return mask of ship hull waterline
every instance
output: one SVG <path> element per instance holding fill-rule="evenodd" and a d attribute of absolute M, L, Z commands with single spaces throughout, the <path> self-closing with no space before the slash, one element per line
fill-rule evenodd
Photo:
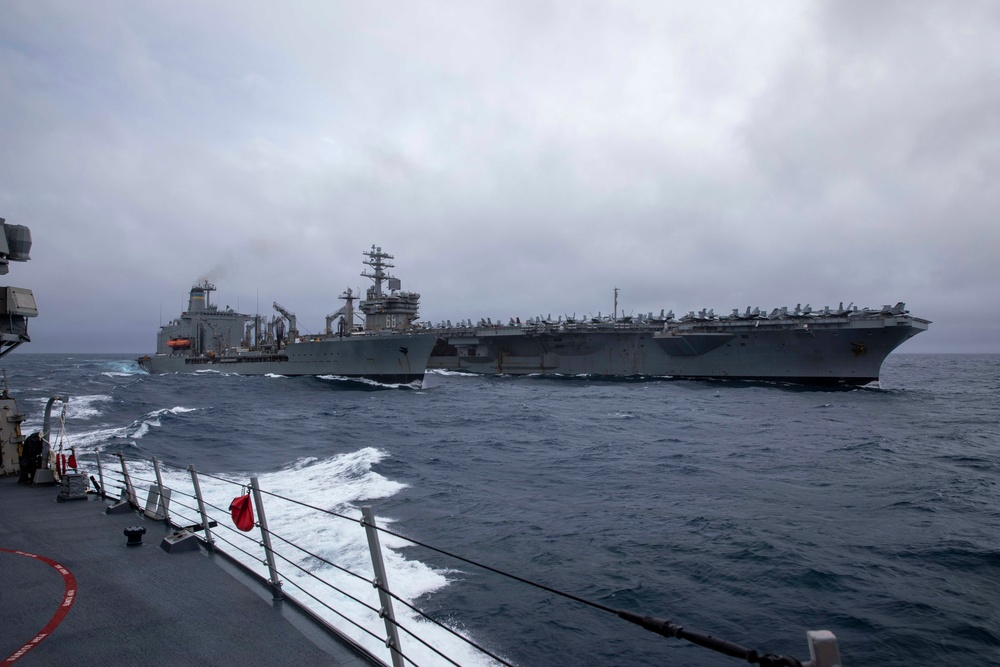
<path fill-rule="evenodd" d="M 138 358 L 139 366 L 151 374 L 178 373 L 194 373 L 208 371 L 245 375 L 330 376 L 367 379 L 382 383 L 399 384 L 422 380 L 436 338 L 431 334 L 394 334 L 322 339 L 292 343 L 277 352 L 269 353 L 254 352 L 220 355 L 160 354 Z"/>

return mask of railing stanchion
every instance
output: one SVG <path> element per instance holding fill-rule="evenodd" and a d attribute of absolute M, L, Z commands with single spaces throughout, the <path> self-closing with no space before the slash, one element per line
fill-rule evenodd
<path fill-rule="evenodd" d="M 211 552 L 215 550 L 215 546 L 214 539 L 209 526 L 209 521 L 200 487 L 199 479 L 193 465 L 189 465 L 188 469 L 191 475 L 193 486 L 198 504 L 207 545 L 207 549 Z"/>
<path fill-rule="evenodd" d="M 107 495 L 105 491 L 105 482 L 102 463 L 101 462 L 100 453 L 99 450 L 96 454 L 96 460 L 98 469 L 98 473 L 100 489 L 99 493 L 102 499 L 106 499 Z"/>
<path fill-rule="evenodd" d="M 270 581 L 273 599 L 278 600 L 283 599 L 283 594 L 281 589 L 281 585 L 273 553 L 262 500 L 262 495 L 260 491 L 257 477 L 251 477 L 251 487 L 253 494 L 254 502 L 257 508 L 262 539 L 262 545 L 265 551 L 266 559 L 270 574 Z"/>
<path fill-rule="evenodd" d="M 168 504 L 168 497 L 165 491 L 163 483 L 158 459 L 154 455 L 152 458 L 157 483 L 159 500 L 157 501 L 163 506 L 163 521 L 169 526 L 171 525 Z"/>
<path fill-rule="evenodd" d="M 124 478 L 125 488 L 129 501 L 134 507 L 138 508 L 139 506 L 138 500 L 128 472 L 125 457 L 123 451 L 119 450 L 118 455 L 119 456 Z"/>
<path fill-rule="evenodd" d="M 389 585 L 382 556 L 379 539 L 373 512 L 371 506 L 363 506 L 362 511 L 369 547 L 375 575 L 375 584 L 379 592 L 380 603 L 382 607 L 380 611 L 383 618 L 387 634 L 386 643 L 391 653 L 393 667 L 404 667 L 404 660 L 402 654 L 393 610 L 392 599 L 388 593 Z"/>

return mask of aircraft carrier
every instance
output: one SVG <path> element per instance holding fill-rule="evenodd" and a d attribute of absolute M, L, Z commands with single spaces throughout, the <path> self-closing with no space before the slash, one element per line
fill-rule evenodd
<path fill-rule="evenodd" d="M 840 305 L 814 310 L 810 305 L 764 311 L 759 308 L 734 309 L 730 315 L 718 316 L 710 309 L 676 318 L 673 312 L 620 317 L 615 289 L 614 315 L 583 318 L 565 317 L 510 318 L 506 324 L 489 320 L 433 323 L 416 321 L 420 294 L 401 291 L 399 281 L 386 273 L 391 256 L 374 247 L 365 255 L 373 273 L 363 273 L 374 282 L 360 308 L 366 315 L 366 327 L 431 333 L 436 339 L 427 368 L 484 374 L 731 379 L 823 385 L 864 385 L 878 380 L 882 363 L 897 346 L 928 328 L 930 321 L 911 316 L 902 302 L 876 309 Z M 381 287 L 388 280 L 388 292 Z"/>
<path fill-rule="evenodd" d="M 838 306 L 813 312 L 810 306 L 775 309 L 768 313 L 756 308 L 720 317 L 706 310 L 677 318 L 671 312 L 657 316 L 576 318 L 534 318 L 499 325 L 488 320 L 435 327 L 438 341 L 428 367 L 487 374 L 540 375 L 638 376 L 790 382 L 821 385 L 864 385 L 878 380 L 882 361 L 903 342 L 928 328 L 929 321 L 911 316 L 902 303 L 877 309 Z"/>
<path fill-rule="evenodd" d="M 374 248 L 367 256 L 375 284 L 361 306 L 373 325 L 431 332 L 437 340 L 427 367 L 481 374 L 733 379 L 829 385 L 864 385 L 878 380 L 882 363 L 889 353 L 913 336 L 928 329 L 929 321 L 911 316 L 902 303 L 877 309 L 841 305 L 814 311 L 810 305 L 764 311 L 749 307 L 722 317 L 707 309 L 677 318 L 673 312 L 632 316 L 619 315 L 616 290 L 613 316 L 584 317 L 511 319 L 505 324 L 487 319 L 478 321 L 424 323 L 416 322 L 419 294 L 399 291 L 399 282 L 385 273 L 387 255 Z M 389 280 L 389 292 L 382 293 L 382 280 Z"/>
<path fill-rule="evenodd" d="M 365 255 L 372 272 L 360 274 L 374 281 L 359 307 L 366 318 L 364 326 L 355 325 L 354 293 L 348 288 L 340 297 L 346 304 L 327 318 L 325 330 L 322 334 L 301 334 L 298 330 L 296 316 L 275 302 L 273 306 L 278 314 L 271 317 L 239 313 L 228 308 L 221 310 L 209 300 L 216 286 L 204 280 L 191 287 L 187 311 L 159 329 L 156 355 L 144 355 L 137 360 L 140 367 L 150 373 L 185 373 L 210 370 L 248 375 L 335 376 L 370 379 L 382 383 L 407 383 L 422 379 L 436 338 L 433 333 L 414 328 L 420 294 L 400 290 L 400 281 L 385 274 L 390 256 L 374 246 Z M 390 292 L 383 291 L 383 282 L 389 282 Z"/>

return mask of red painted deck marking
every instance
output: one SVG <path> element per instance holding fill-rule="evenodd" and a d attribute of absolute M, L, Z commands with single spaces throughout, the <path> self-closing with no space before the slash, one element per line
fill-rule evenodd
<path fill-rule="evenodd" d="M 27 643 L 4 660 L 0 665 L 8 665 L 12 664 L 29 652 L 54 631 L 57 626 L 61 623 L 70 610 L 75 600 L 77 589 L 77 585 L 74 575 L 67 569 L 59 563 L 46 557 L 22 551 L 0 548 L 0 552 L 23 556 L 35 559 L 45 563 L 56 570 L 62 576 L 65 587 L 64 598 L 57 611 L 41 631 Z"/>

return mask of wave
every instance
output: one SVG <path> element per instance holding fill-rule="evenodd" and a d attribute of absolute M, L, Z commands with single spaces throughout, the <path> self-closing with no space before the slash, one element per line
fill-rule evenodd
<path fill-rule="evenodd" d="M 480 374 L 468 372 L 443 369 L 428 369 L 425 374 L 458 377 L 479 377 Z"/>
<path fill-rule="evenodd" d="M 139 367 L 137 361 L 131 360 L 115 360 L 102 363 L 102 366 L 110 369 L 100 373 L 106 377 L 127 377 L 137 375 L 143 375 L 147 373 Z"/>
<path fill-rule="evenodd" d="M 195 412 L 197 408 L 188 408 L 181 406 L 174 406 L 176 407 L 162 409 L 153 411 L 145 415 L 131 424 L 126 430 L 132 431 L 129 436 L 133 439 L 140 439 L 148 433 L 150 428 L 162 426 L 161 418 L 166 415 L 179 415 L 191 412 Z"/>
<path fill-rule="evenodd" d="M 109 427 L 80 432 L 74 431 L 60 432 L 56 430 L 49 436 L 53 448 L 57 451 L 61 448 L 66 450 L 73 448 L 77 454 L 93 454 L 107 449 L 108 443 L 125 440 L 128 436 L 126 427 Z M 122 442 L 112 448 L 120 448 Z"/>
<path fill-rule="evenodd" d="M 371 446 L 325 459 L 310 457 L 297 460 L 281 470 L 258 475 L 268 526 L 277 551 L 300 567 L 279 558 L 279 574 L 287 591 L 389 664 L 390 657 L 383 643 L 373 640 L 368 633 L 342 621 L 333 608 L 379 634 L 383 623 L 377 612 L 364 609 L 317 581 L 317 576 L 359 600 L 366 600 L 376 611 L 380 605 L 370 582 L 374 575 L 365 530 L 359 525 L 361 504 L 393 496 L 407 486 L 376 473 L 372 467 L 389 456 L 386 451 Z M 382 553 L 393 593 L 409 603 L 448 586 L 450 570 L 440 570 L 401 554 L 410 542 L 381 532 Z M 394 611 L 399 622 L 465 665 L 494 664 L 448 633 L 399 604 Z M 218 508 L 227 507 L 234 496 L 243 495 L 252 472 L 201 476 L 200 483 L 208 504 Z M 165 483 L 186 493 L 191 489 L 189 473 L 170 467 L 164 471 Z M 417 664 L 433 664 L 439 656 L 412 641 L 406 648 Z M 264 577 L 269 576 L 260 559 L 230 550 L 235 556 Z M 227 515 L 215 530 L 227 540 L 236 539 Z M 151 477 L 151 464 L 136 463 L 136 477 Z M 200 523 L 198 517 L 178 514 L 174 521 Z M 339 516 L 317 514 L 316 509 L 291 501 L 295 499 Z M 377 523 L 384 528 L 393 525 L 390 519 L 378 516 Z M 255 532 L 244 534 L 255 544 Z M 289 546 L 288 542 L 300 546 L 304 552 Z M 190 511 L 177 507 L 177 513 Z M 313 605 L 310 595 L 319 601 Z"/>
<path fill-rule="evenodd" d="M 362 377 L 351 377 L 335 375 L 318 375 L 317 378 L 324 381 L 342 383 L 346 386 L 357 385 L 374 389 L 422 389 L 422 382 L 418 380 L 408 383 L 385 383 Z"/>
<path fill-rule="evenodd" d="M 100 404 L 109 402 L 113 400 L 112 396 L 104 394 L 71 396 L 66 403 L 54 402 L 52 409 L 52 419 L 55 424 L 61 416 L 64 407 L 66 420 L 77 420 L 92 419 L 104 414 Z M 41 417 L 44 411 L 44 407 L 48 400 L 47 398 L 36 398 L 29 401 L 38 404 L 37 414 Z M 39 418 L 39 426 L 42 424 Z"/>
<path fill-rule="evenodd" d="M 56 424 L 51 426 L 50 440 L 54 448 L 75 449 L 78 454 L 91 454 L 130 446 L 132 441 L 142 439 L 153 428 L 162 426 L 162 417 L 169 415 L 179 415 L 196 411 L 196 408 L 176 407 L 152 411 L 124 426 L 103 426 L 99 428 L 87 430 L 76 430 L 71 426 L 64 431 Z M 26 421 L 23 431 L 27 433 L 41 429 L 41 422 L 36 425 Z"/>

